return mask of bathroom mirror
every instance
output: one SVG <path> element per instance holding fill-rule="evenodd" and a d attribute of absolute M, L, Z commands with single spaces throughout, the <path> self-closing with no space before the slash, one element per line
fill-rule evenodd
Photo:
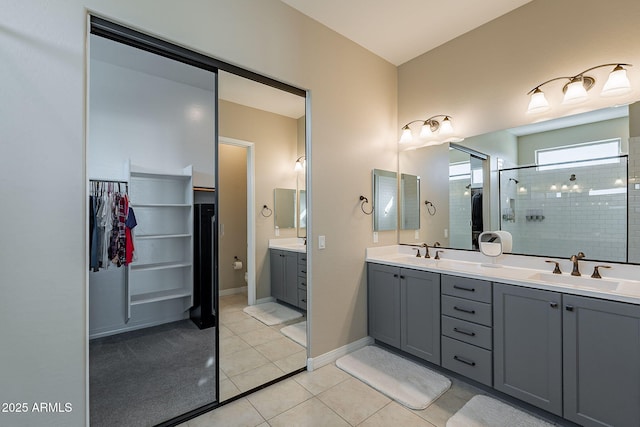
<path fill-rule="evenodd" d="M 401 173 L 400 181 L 401 203 L 400 208 L 401 214 L 400 228 L 403 230 L 419 230 L 420 226 L 420 177 L 415 175 Z"/>
<path fill-rule="evenodd" d="M 374 211 L 373 215 L 374 227 L 374 231 L 379 231 L 396 230 L 398 217 L 397 212 L 398 208 L 397 183 L 397 172 L 374 169 L 373 174 Z"/>
<path fill-rule="evenodd" d="M 275 210 L 274 215 L 275 226 L 281 229 L 292 228 L 296 228 L 296 201 L 297 193 L 295 189 L 276 188 L 274 191 L 274 206 Z"/>
<path fill-rule="evenodd" d="M 298 195 L 298 209 L 297 213 L 298 221 L 298 237 L 306 237 L 306 190 L 299 190 Z"/>
<path fill-rule="evenodd" d="M 460 144 L 488 155 L 488 166 L 484 172 L 483 217 L 485 230 L 498 230 L 501 226 L 501 219 L 505 213 L 500 211 L 500 205 L 504 211 L 519 204 L 518 194 L 499 199 L 499 170 L 513 168 L 519 165 L 531 165 L 536 163 L 536 151 L 558 147 L 617 138 L 621 140 L 620 153 L 629 153 L 629 106 L 619 106 L 575 115 L 467 138 Z M 460 226 L 451 220 L 452 203 L 448 193 L 452 192 L 453 181 L 447 183 L 441 178 L 450 164 L 450 151 L 444 146 L 432 146 L 409 151 L 399 151 L 399 172 L 420 175 L 430 184 L 427 193 L 423 190 L 421 206 L 422 218 L 418 239 L 411 233 L 399 233 L 399 242 L 409 244 L 439 241 L 445 246 L 457 249 L 470 249 L 466 240 L 464 244 L 456 243 L 454 236 L 458 234 L 459 227 L 465 227 L 464 235 L 468 235 L 469 221 Z M 628 243 L 638 240 L 640 236 L 631 235 L 633 229 L 629 226 L 629 234 L 622 237 L 628 253 L 627 262 L 640 262 L 640 254 Z M 533 254 L 525 249 L 520 253 L 516 247 L 518 241 L 514 238 L 514 252 L 526 255 L 568 256 L 572 253 L 558 254 L 550 250 L 549 245 L 541 245 Z M 633 194 L 629 194 L 629 224 L 634 223 L 640 215 L 637 199 Z M 602 244 L 606 243 L 600 229 L 596 227 L 589 232 L 589 238 Z M 433 216 L 425 212 L 424 200 L 434 201 L 437 211 Z M 589 258 L 604 261 L 619 261 L 619 257 L 612 258 L 603 254 Z M 581 205 L 576 212 L 577 217 L 586 216 L 589 205 Z M 534 232 L 526 237 L 533 245 L 539 238 Z M 575 243 L 576 250 L 581 250 L 579 238 Z M 628 187 L 631 192 L 639 192 L 633 187 Z M 628 180 L 626 175 L 620 179 Z M 464 186 L 472 184 L 467 181 Z"/>

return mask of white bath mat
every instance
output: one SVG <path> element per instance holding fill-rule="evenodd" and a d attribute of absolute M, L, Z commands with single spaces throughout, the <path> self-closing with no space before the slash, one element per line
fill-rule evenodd
<path fill-rule="evenodd" d="M 304 347 L 306 347 L 307 343 L 307 335 L 306 330 L 307 326 L 307 322 L 303 321 L 295 324 L 284 327 L 280 330 L 281 333 L 294 341 Z"/>
<path fill-rule="evenodd" d="M 515 426 L 522 427 L 553 427 L 554 425 L 526 413 L 507 404 L 487 396 L 481 395 L 476 395 L 471 399 L 455 414 L 446 422 L 446 427 L 511 427 Z"/>
<path fill-rule="evenodd" d="M 279 324 L 298 318 L 303 316 L 300 312 L 294 310 L 274 302 L 268 302 L 250 306 L 248 306 L 243 309 L 244 312 L 255 318 L 268 326 Z"/>
<path fill-rule="evenodd" d="M 338 359 L 335 363 L 338 367 L 376 389 L 390 398 L 411 409 L 425 409 L 434 401 L 450 388 L 452 382 L 447 378 L 420 365 L 375 346 L 368 346 L 363 348 Z"/>

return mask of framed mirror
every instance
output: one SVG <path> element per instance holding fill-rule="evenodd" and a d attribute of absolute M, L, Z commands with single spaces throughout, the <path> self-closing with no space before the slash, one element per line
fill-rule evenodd
<path fill-rule="evenodd" d="M 374 231 L 378 231 L 397 230 L 398 212 L 397 176 L 396 172 L 374 169 L 373 174 L 374 211 L 373 215 L 374 227 Z"/>

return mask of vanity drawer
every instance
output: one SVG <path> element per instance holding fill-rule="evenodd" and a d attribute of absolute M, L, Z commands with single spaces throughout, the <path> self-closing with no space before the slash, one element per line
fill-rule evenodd
<path fill-rule="evenodd" d="M 307 310 L 307 293 L 305 288 L 305 290 L 301 289 L 298 289 L 298 307 L 302 309 Z"/>
<path fill-rule="evenodd" d="M 297 284 L 298 289 L 304 290 L 306 293 L 307 286 L 307 282 L 306 277 L 298 277 Z"/>
<path fill-rule="evenodd" d="M 492 329 L 488 327 L 443 315 L 441 319 L 442 334 L 455 339 L 484 348 L 488 350 L 492 350 Z"/>
<path fill-rule="evenodd" d="M 488 386 L 492 386 L 492 352 L 488 350 L 484 349 L 443 336 L 441 344 L 442 352 L 442 366 L 450 370 L 458 373 Z"/>
<path fill-rule="evenodd" d="M 491 305 L 484 303 L 445 295 L 441 295 L 441 314 L 452 317 L 488 326 L 492 326 L 492 320 Z"/>
<path fill-rule="evenodd" d="M 442 275 L 441 280 L 441 290 L 442 294 L 445 294 L 487 303 L 490 303 L 492 299 L 492 293 L 491 282 L 475 279 L 445 275 Z"/>
<path fill-rule="evenodd" d="M 298 277 L 306 277 L 306 272 L 307 268 L 306 263 L 304 264 L 300 264 L 299 262 L 298 267 Z"/>

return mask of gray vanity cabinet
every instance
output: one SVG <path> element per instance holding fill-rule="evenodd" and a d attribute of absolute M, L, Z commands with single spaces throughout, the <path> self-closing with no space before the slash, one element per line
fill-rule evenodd
<path fill-rule="evenodd" d="M 640 426 L 640 306 L 636 305 L 569 295 L 563 297 L 563 323 L 564 345 L 563 349 L 564 369 L 564 417 L 585 426 Z"/>
<path fill-rule="evenodd" d="M 368 334 L 375 339 L 392 346 L 400 348 L 401 337 L 400 304 L 401 293 L 400 292 L 400 268 L 371 263 L 368 264 Z"/>
<path fill-rule="evenodd" d="M 369 263 L 368 268 L 368 305 L 369 335 L 378 340 L 433 363 L 440 364 L 440 274 Z"/>
<path fill-rule="evenodd" d="M 275 249 L 270 249 L 271 287 L 271 296 L 277 299 L 296 306 L 298 305 L 298 252 Z"/>
<path fill-rule="evenodd" d="M 562 294 L 544 290 L 494 283 L 493 287 L 494 341 L 494 388 L 557 415 L 562 416 Z"/>
<path fill-rule="evenodd" d="M 420 358 L 435 364 L 440 364 L 440 274 L 414 270 L 400 269 L 401 311 L 401 349 Z"/>

